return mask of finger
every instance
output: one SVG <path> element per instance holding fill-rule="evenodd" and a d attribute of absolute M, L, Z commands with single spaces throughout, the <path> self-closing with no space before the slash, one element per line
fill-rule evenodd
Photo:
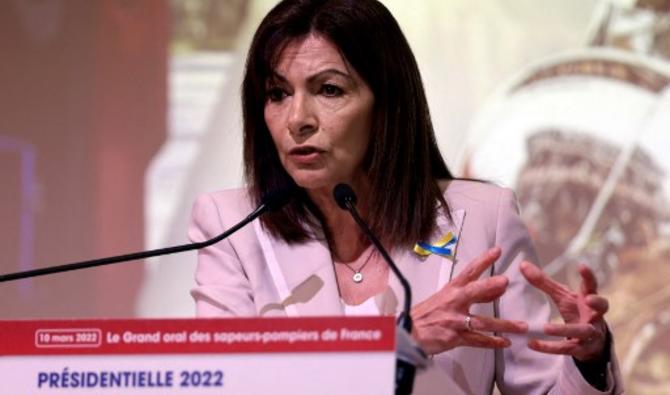
<path fill-rule="evenodd" d="M 471 315 L 471 328 L 474 330 L 484 332 L 507 333 L 513 333 L 522 334 L 528 332 L 528 324 L 523 321 L 504 320 L 492 317 Z"/>
<path fill-rule="evenodd" d="M 509 282 L 505 276 L 496 276 L 469 283 L 463 288 L 461 293 L 458 294 L 461 304 L 468 306 L 474 303 L 485 303 L 490 302 L 498 298 L 504 294 Z"/>
<path fill-rule="evenodd" d="M 585 301 L 588 306 L 597 312 L 601 316 L 608 312 L 609 307 L 609 303 L 606 298 L 599 295 L 590 294 L 586 296 Z"/>
<path fill-rule="evenodd" d="M 577 339 L 591 339 L 602 336 L 593 324 L 546 324 L 544 328 L 544 332 L 549 335 Z"/>
<path fill-rule="evenodd" d="M 528 261 L 523 261 L 520 265 L 520 271 L 524 276 L 532 285 L 541 290 L 551 297 L 557 304 L 564 296 L 571 293 L 570 289 L 563 285 L 555 281 L 549 277 L 536 266 Z"/>
<path fill-rule="evenodd" d="M 532 339 L 528 341 L 528 346 L 535 351 L 552 354 L 573 355 L 579 351 L 580 346 L 577 341 L 573 340 L 552 341 Z"/>
<path fill-rule="evenodd" d="M 496 336 L 488 336 L 477 332 L 467 331 L 462 333 L 461 338 L 463 345 L 468 346 L 486 348 L 505 348 L 511 346 L 511 341 L 507 338 Z"/>
<path fill-rule="evenodd" d="M 469 263 L 461 273 L 453 279 L 451 283 L 455 285 L 464 285 L 479 278 L 484 271 L 489 267 L 500 257 L 501 253 L 500 248 L 496 246 L 483 253 Z"/>
<path fill-rule="evenodd" d="M 580 263 L 579 268 L 579 273 L 582 279 L 581 290 L 584 295 L 593 294 L 597 293 L 597 287 L 598 287 L 596 278 L 592 270 L 585 265 Z"/>

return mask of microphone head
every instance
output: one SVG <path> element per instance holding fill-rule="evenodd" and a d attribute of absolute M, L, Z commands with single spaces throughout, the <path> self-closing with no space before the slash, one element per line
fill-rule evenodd
<path fill-rule="evenodd" d="M 333 195 L 335 200 L 340 208 L 347 210 L 348 209 L 347 204 L 356 205 L 357 201 L 356 195 L 352 188 L 348 184 L 342 183 L 335 185 L 333 191 Z"/>
<path fill-rule="evenodd" d="M 292 199 L 295 189 L 293 188 L 281 188 L 279 189 L 273 190 L 264 195 L 261 200 L 261 206 L 265 207 L 270 211 L 275 211 L 280 209 L 288 203 Z"/>

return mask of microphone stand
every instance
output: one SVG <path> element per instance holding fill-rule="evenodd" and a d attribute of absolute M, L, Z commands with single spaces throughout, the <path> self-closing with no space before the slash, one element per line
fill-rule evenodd
<path fill-rule="evenodd" d="M 276 210 L 286 204 L 290 198 L 291 190 L 279 190 L 268 194 L 257 208 L 240 222 L 235 225 L 214 238 L 200 242 L 191 243 L 168 247 L 91 260 L 31 270 L 0 275 L 0 283 L 33 277 L 82 269 L 148 258 L 193 250 L 201 249 L 216 243 L 226 238 L 258 217 L 267 212 Z"/>
<path fill-rule="evenodd" d="M 402 285 L 405 294 L 403 311 L 398 318 L 397 324 L 411 336 L 412 322 L 410 313 L 411 305 L 411 291 L 410 284 L 400 271 L 397 266 L 381 243 L 360 216 L 356 208 L 356 195 L 349 185 L 345 184 L 337 184 L 333 191 L 334 196 L 336 201 L 341 208 L 347 210 L 364 233 L 380 253 Z M 398 359 L 396 364 L 395 395 L 410 395 L 413 389 L 414 379 L 416 371 L 416 367 L 409 362 Z"/>
<path fill-rule="evenodd" d="M 375 246 L 390 267 L 392 271 L 399 280 L 403 288 L 405 294 L 403 311 L 398 319 L 398 325 L 400 326 L 408 332 L 411 332 L 412 326 L 412 321 L 409 312 L 411 308 L 411 289 L 409 284 L 405 277 L 402 274 L 395 263 L 384 248 L 381 243 L 370 230 L 367 225 L 360 216 L 355 206 L 349 201 L 346 202 L 346 208 L 360 227 L 364 229 L 364 232 L 369 239 Z"/>

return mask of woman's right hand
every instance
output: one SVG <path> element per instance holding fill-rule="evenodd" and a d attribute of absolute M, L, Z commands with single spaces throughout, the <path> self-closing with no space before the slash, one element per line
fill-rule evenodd
<path fill-rule="evenodd" d="M 501 255 L 500 247 L 493 247 L 468 264 L 462 272 L 440 290 L 412 308 L 413 330 L 412 334 L 424 351 L 430 355 L 435 354 L 460 346 L 467 346 L 491 348 L 502 348 L 510 346 L 510 340 L 504 337 L 486 334 L 482 332 L 511 333 L 524 333 L 528 331 L 528 325 L 522 321 L 513 321 L 468 314 L 471 304 L 491 302 L 503 295 L 508 285 L 508 278 L 500 275 L 482 279 L 478 279 Z"/>

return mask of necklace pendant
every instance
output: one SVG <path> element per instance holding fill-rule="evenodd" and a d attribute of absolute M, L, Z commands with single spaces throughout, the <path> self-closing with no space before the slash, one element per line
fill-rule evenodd
<path fill-rule="evenodd" d="M 352 278 L 355 283 L 361 283 L 363 280 L 363 274 L 360 272 L 356 272 L 352 277 Z"/>

